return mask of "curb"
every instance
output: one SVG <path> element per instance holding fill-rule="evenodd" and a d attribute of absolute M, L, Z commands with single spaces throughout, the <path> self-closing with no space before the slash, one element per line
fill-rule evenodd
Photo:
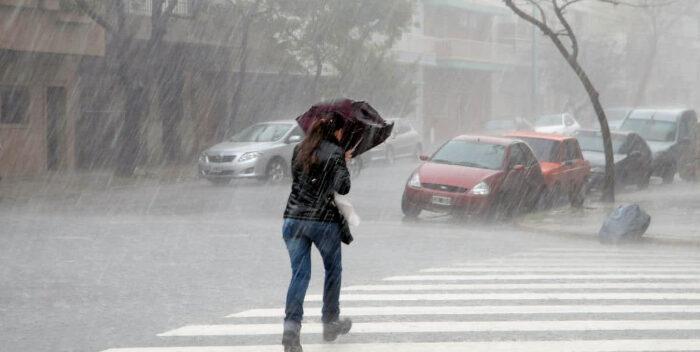
<path fill-rule="evenodd" d="M 514 224 L 518 229 L 530 232 L 541 233 L 549 235 L 561 236 L 580 239 L 583 238 L 597 242 L 599 241 L 597 235 L 585 232 L 575 231 L 562 229 L 556 230 L 551 228 L 525 225 L 518 223 Z M 700 247 L 700 238 L 696 239 L 687 239 L 668 236 L 662 236 L 650 234 L 645 234 L 642 238 L 642 243 L 650 243 L 662 245 L 683 246 Z"/>

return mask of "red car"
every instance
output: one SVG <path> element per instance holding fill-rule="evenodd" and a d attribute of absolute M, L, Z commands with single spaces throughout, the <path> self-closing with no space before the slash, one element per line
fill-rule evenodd
<path fill-rule="evenodd" d="M 402 211 L 406 217 L 417 217 L 422 210 L 489 216 L 499 211 L 509 215 L 514 211 L 531 209 L 536 206 L 545 186 L 539 163 L 531 150 L 524 142 L 510 139 L 481 136 L 461 136 L 448 141 L 431 157 L 421 157 L 425 162 L 415 170 L 406 184 L 402 200 Z"/>
<path fill-rule="evenodd" d="M 553 201 L 564 195 L 568 197 L 572 205 L 580 206 L 583 202 L 585 194 L 584 190 L 591 170 L 590 163 L 584 159 L 578 142 L 576 138 L 562 135 L 525 131 L 515 132 L 505 135 L 509 138 L 513 138 L 523 141 L 528 144 L 535 154 L 540 163 L 543 175 L 552 200 Z"/>

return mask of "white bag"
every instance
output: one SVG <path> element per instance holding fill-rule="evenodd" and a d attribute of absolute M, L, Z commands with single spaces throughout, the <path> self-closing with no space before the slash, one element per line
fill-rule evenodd
<path fill-rule="evenodd" d="M 349 225 L 356 227 L 360 225 L 360 219 L 358 215 L 355 211 L 354 207 L 351 202 L 349 196 L 340 194 L 336 192 L 334 194 L 334 201 L 339 211 L 345 218 Z"/>

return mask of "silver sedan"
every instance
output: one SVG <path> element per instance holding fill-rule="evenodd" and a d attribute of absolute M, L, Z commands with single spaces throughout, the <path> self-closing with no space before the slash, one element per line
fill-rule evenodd
<path fill-rule="evenodd" d="M 295 145 L 303 139 L 304 134 L 295 121 L 275 121 L 255 124 L 243 130 L 224 142 L 215 145 L 202 152 L 198 162 L 200 175 L 215 184 L 225 184 L 236 178 L 252 178 L 276 182 L 282 182 L 288 175 L 290 171 L 290 163 Z"/>

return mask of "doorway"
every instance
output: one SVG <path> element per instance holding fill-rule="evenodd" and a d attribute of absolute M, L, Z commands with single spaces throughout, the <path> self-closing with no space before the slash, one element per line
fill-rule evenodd
<path fill-rule="evenodd" d="M 47 170 L 58 170 L 61 162 L 61 146 L 63 142 L 65 129 L 66 107 L 66 89 L 63 87 L 49 87 L 47 90 L 47 133 L 46 137 L 47 147 Z"/>

